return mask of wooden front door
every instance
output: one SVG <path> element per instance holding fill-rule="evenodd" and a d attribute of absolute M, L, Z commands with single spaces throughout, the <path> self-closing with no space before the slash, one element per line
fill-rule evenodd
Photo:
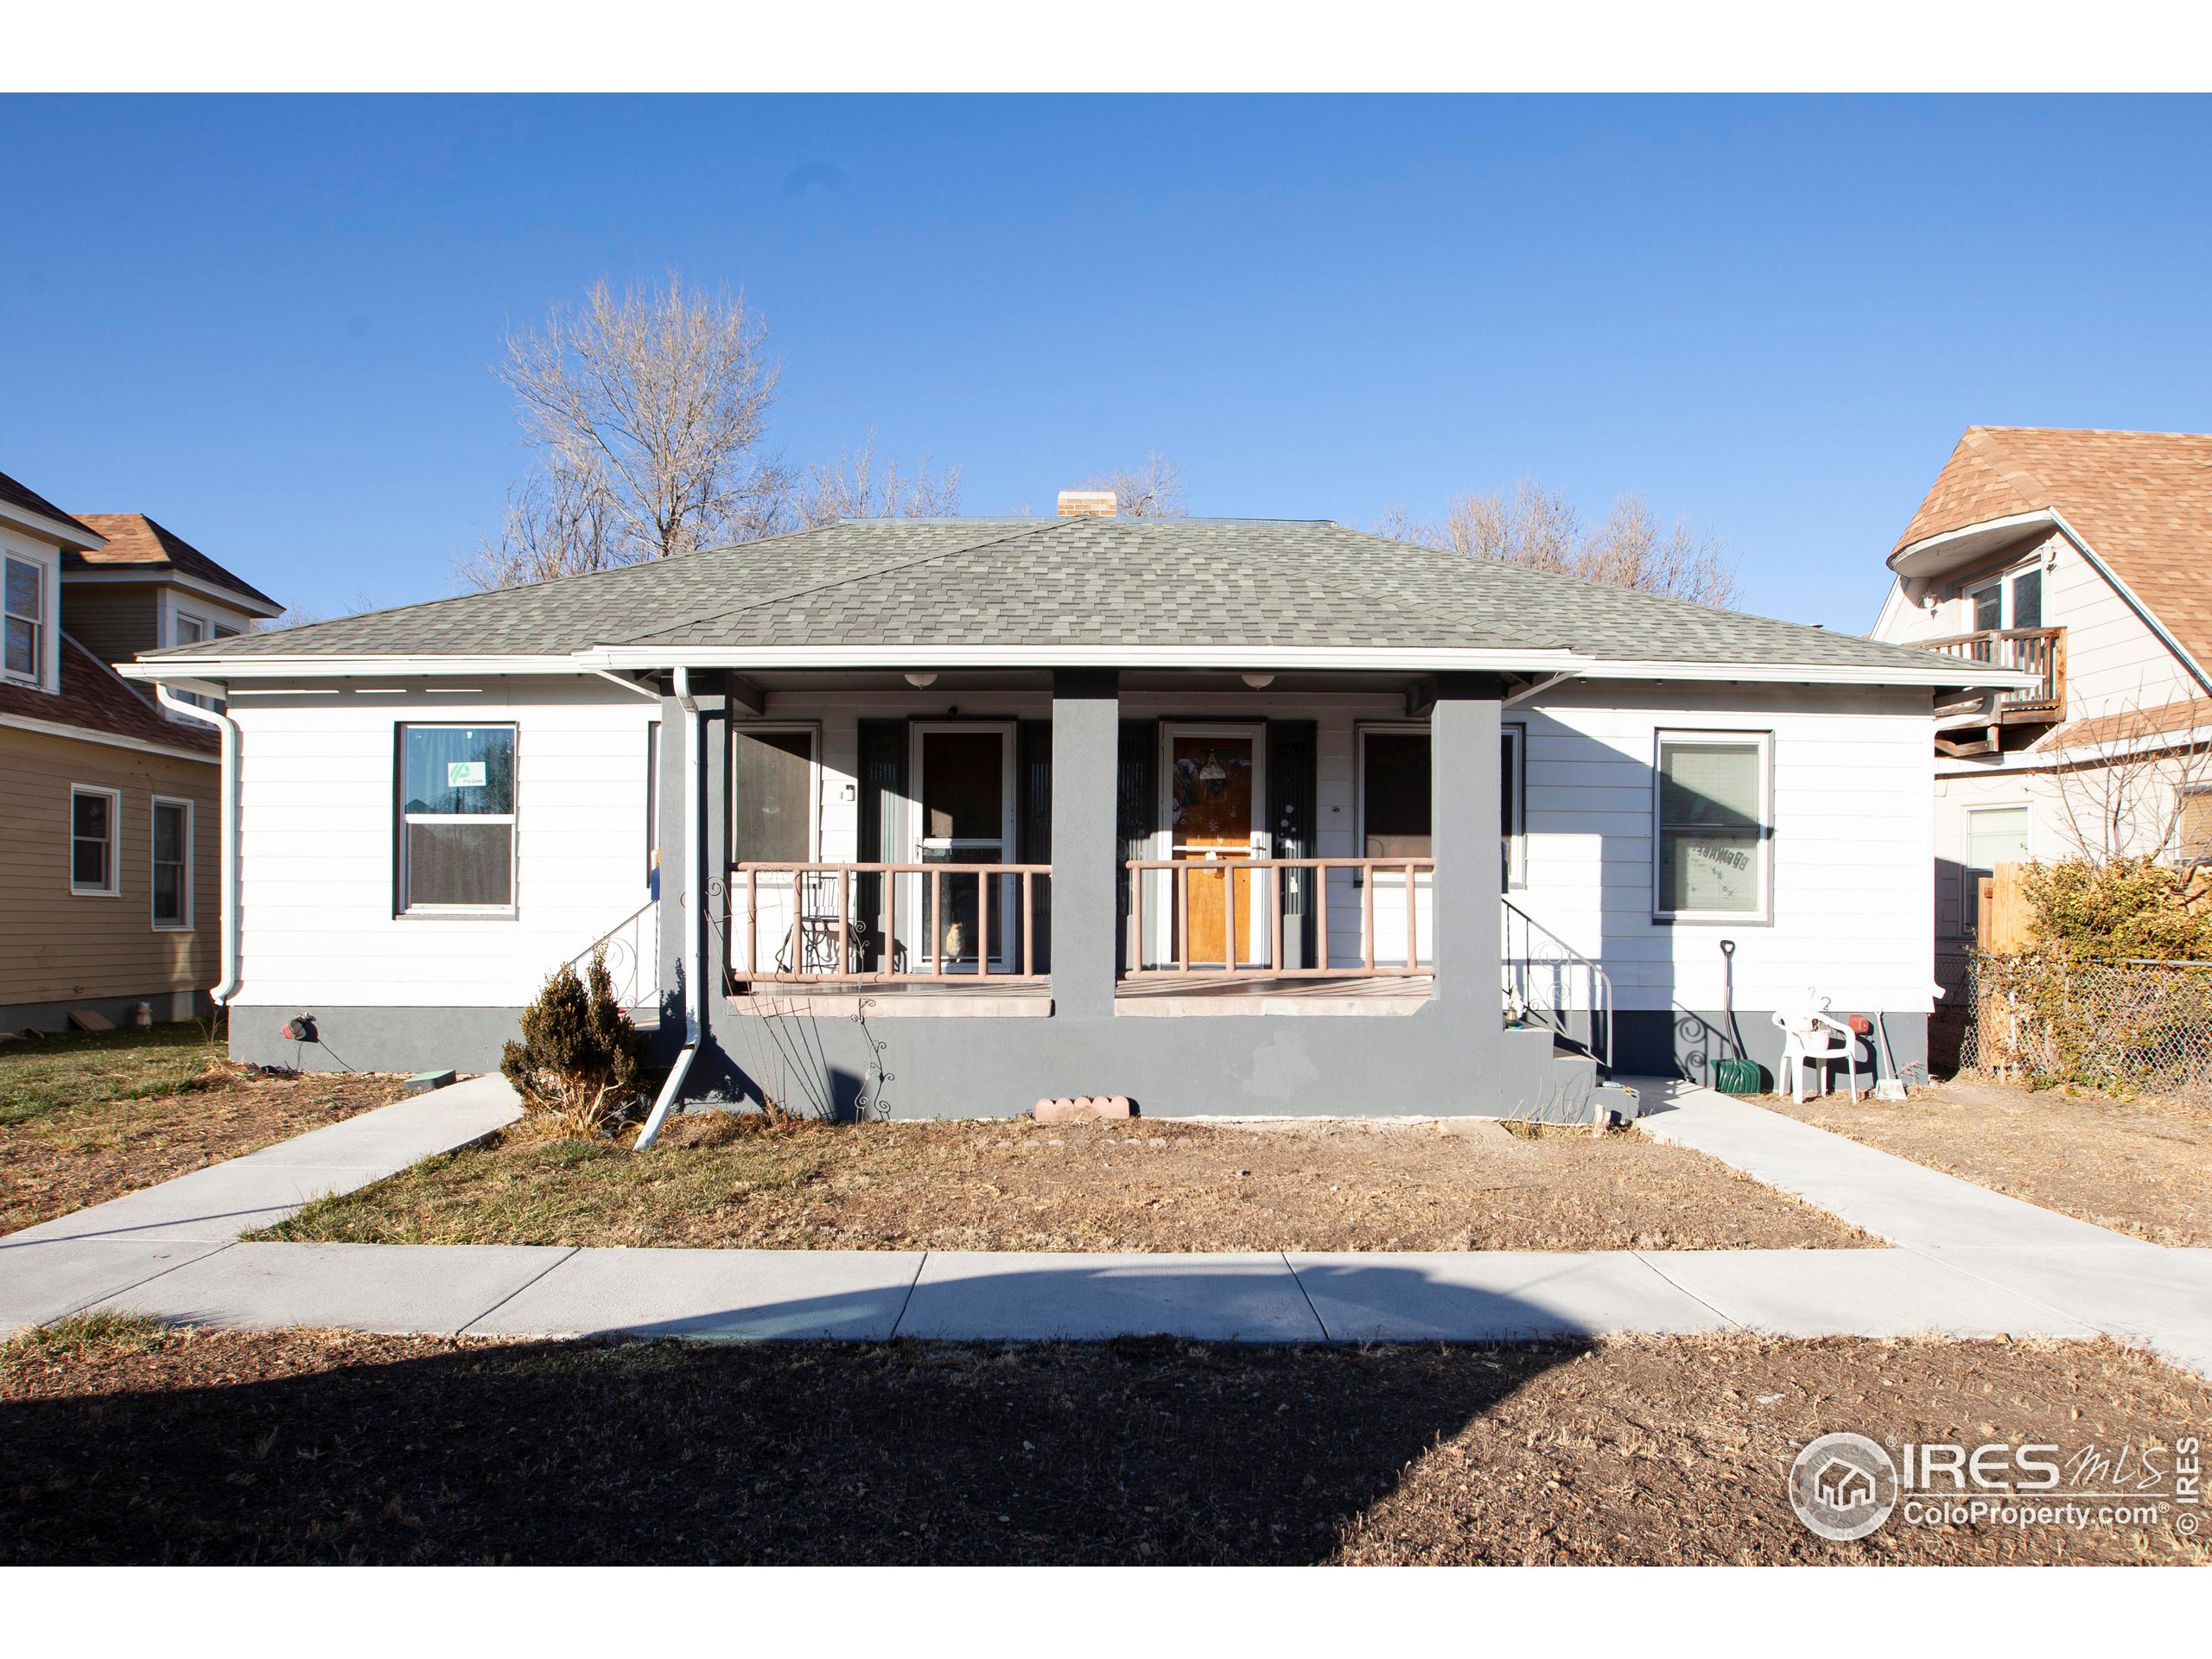
<path fill-rule="evenodd" d="M 1171 920 L 1194 969 L 1232 969 L 1265 960 L 1268 944 L 1255 938 L 1254 873 L 1243 866 L 1262 849 L 1256 835 L 1262 797 L 1260 733 L 1250 728 L 1170 728 L 1164 734 L 1163 794 L 1169 857 L 1199 867 L 1172 873 Z"/>

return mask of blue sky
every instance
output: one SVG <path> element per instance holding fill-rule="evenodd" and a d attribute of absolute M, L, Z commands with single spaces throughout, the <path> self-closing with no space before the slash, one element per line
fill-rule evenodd
<path fill-rule="evenodd" d="M 880 451 L 963 467 L 967 512 L 1043 509 L 1077 474 L 1161 448 L 1184 467 L 1196 512 L 1371 523 L 1392 503 L 1433 512 L 1453 493 L 1540 478 L 1596 518 L 1624 490 L 1718 533 L 1741 551 L 1748 608 L 1861 631 L 1886 586 L 1880 560 L 1967 423 L 2211 429 L 2212 105 L 2200 99 L 0 99 L 0 467 L 74 511 L 146 511 L 272 593 L 315 613 L 437 596 L 527 461 L 491 364 L 500 334 L 603 275 L 740 285 L 768 321 L 785 377 L 770 441 L 794 461 L 827 457 L 876 428 Z"/>

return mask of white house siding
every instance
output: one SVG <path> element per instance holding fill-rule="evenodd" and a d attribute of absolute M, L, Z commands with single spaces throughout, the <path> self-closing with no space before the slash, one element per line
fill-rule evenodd
<path fill-rule="evenodd" d="M 1723 938 L 1736 941 L 1735 1001 L 1739 1010 L 1772 1010 L 1815 988 L 1841 1008 L 1925 1014 L 1931 1007 L 1931 743 L 1926 693 L 1753 688 L 1637 688 L 1601 683 L 1580 686 L 1507 709 L 1506 721 L 1527 727 L 1526 881 L 1506 897 L 1576 950 L 1605 963 L 1620 1010 L 1715 1011 L 1723 1006 Z M 1680 728 L 1770 732 L 1774 776 L 1771 919 L 1715 923 L 1653 921 L 1653 769 L 1656 732 Z"/>
<path fill-rule="evenodd" d="M 658 716 L 658 704 L 614 689 L 563 683 L 506 687 L 490 680 L 483 695 L 238 696 L 230 705 L 241 730 L 241 1004 L 512 1008 L 528 1001 L 547 973 L 645 903 L 645 723 Z M 512 918 L 394 916 L 394 728 L 423 721 L 517 725 L 517 910 Z"/>

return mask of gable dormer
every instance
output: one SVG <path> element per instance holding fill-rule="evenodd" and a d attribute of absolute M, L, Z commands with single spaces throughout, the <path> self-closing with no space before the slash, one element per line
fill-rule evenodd
<path fill-rule="evenodd" d="M 103 537 L 5 474 L 0 474 L 0 683 L 59 696 L 60 665 L 60 576 L 66 557 L 100 548 Z"/>

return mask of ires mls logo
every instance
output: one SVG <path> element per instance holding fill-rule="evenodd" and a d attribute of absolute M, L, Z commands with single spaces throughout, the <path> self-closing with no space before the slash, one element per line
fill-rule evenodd
<path fill-rule="evenodd" d="M 1830 1541 L 1853 1541 L 1867 1536 L 1885 1523 L 1894 1509 L 1900 1491 L 1897 1468 L 1886 1450 L 1874 1440 L 1851 1432 L 1826 1434 L 1805 1446 L 1793 1463 L 1788 1484 L 1792 1508 L 1808 1529 Z"/>

